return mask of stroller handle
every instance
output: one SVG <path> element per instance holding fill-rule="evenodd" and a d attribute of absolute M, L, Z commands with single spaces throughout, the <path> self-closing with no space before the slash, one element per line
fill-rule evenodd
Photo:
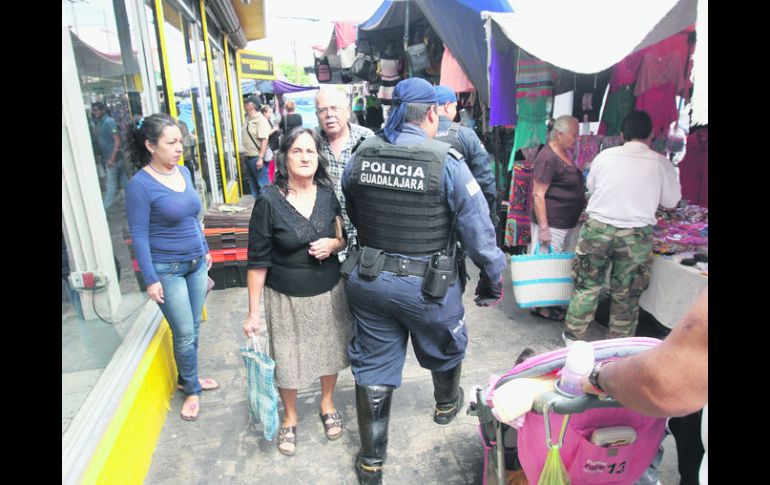
<path fill-rule="evenodd" d="M 532 410 L 541 414 L 546 406 L 555 413 L 564 415 L 580 413 L 590 409 L 601 408 L 623 407 L 620 403 L 612 398 L 600 399 L 595 395 L 586 394 L 581 396 L 575 397 L 570 396 L 557 392 L 547 392 L 537 396 L 533 403 Z"/>

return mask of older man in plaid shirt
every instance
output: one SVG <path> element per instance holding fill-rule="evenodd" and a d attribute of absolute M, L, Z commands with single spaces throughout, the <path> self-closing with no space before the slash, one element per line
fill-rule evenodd
<path fill-rule="evenodd" d="M 349 123 L 351 112 L 350 102 L 346 93 L 334 88 L 325 88 L 319 90 L 315 100 L 316 112 L 319 122 L 318 128 L 323 142 L 321 148 L 323 155 L 328 159 L 329 163 L 327 170 L 335 185 L 335 191 L 342 207 L 345 225 L 349 242 L 356 232 L 347 215 L 345 200 L 341 186 L 342 173 L 356 146 L 360 141 L 374 135 L 373 131 L 368 128 Z M 339 252 L 340 261 L 344 261 L 347 250 Z"/>

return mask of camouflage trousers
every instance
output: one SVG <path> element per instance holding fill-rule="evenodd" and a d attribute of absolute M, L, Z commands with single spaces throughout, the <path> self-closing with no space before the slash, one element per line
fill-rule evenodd
<path fill-rule="evenodd" d="M 581 230 L 576 252 L 576 256 L 572 263 L 575 286 L 565 321 L 566 329 L 579 339 L 584 338 L 593 319 L 597 308 L 599 295 L 607 277 L 607 271 L 610 270 L 610 290 L 611 300 L 609 330 L 607 338 L 614 338 L 634 336 L 638 322 L 639 306 L 639 298 L 649 285 L 650 265 L 652 261 L 653 231 L 652 226 L 637 228 L 620 228 L 589 218 Z"/>

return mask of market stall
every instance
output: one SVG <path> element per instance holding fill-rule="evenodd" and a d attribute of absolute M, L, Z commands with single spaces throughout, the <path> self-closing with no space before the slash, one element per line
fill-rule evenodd
<path fill-rule="evenodd" d="M 708 209 L 697 205 L 683 203 L 674 211 L 659 211 L 654 237 L 653 258 L 650 277 L 650 285 L 640 298 L 640 307 L 650 313 L 662 324 L 672 329 L 697 299 L 703 289 L 708 286 Z"/>
<path fill-rule="evenodd" d="M 655 0 L 634 5 L 634 22 L 628 22 L 628 4 L 600 0 L 590 4 L 556 0 L 534 2 L 508 0 L 514 11 L 505 13 L 482 12 L 487 32 L 490 126 L 516 126 L 507 169 L 510 182 L 503 183 L 508 209 L 503 245 L 519 252 L 530 242 L 531 180 L 534 158 L 545 140 L 544 120 L 557 116 L 556 99 L 568 93 L 571 97 L 560 114 L 570 114 L 581 120 L 581 135 L 572 158 L 586 176 L 592 159 L 602 150 L 617 144 L 621 120 L 633 109 L 651 112 L 656 139 L 653 148 L 679 164 L 683 197 L 698 205 L 681 206 L 675 213 L 662 213 L 656 228 L 656 241 L 649 289 L 643 294 L 639 305 L 669 328 L 674 326 L 708 283 L 707 146 L 707 2 L 703 0 Z M 689 103 L 691 117 L 682 130 L 679 125 L 684 104 Z"/>

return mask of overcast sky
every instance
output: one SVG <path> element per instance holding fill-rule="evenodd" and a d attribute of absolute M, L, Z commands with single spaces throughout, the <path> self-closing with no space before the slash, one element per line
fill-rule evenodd
<path fill-rule="evenodd" d="M 277 62 L 294 62 L 294 53 L 296 48 L 297 61 L 300 66 L 312 65 L 313 61 L 312 45 L 328 45 L 333 30 L 332 21 L 355 21 L 362 22 L 371 17 L 384 0 L 265 0 L 267 39 L 249 42 L 246 49 L 273 55 Z"/>

